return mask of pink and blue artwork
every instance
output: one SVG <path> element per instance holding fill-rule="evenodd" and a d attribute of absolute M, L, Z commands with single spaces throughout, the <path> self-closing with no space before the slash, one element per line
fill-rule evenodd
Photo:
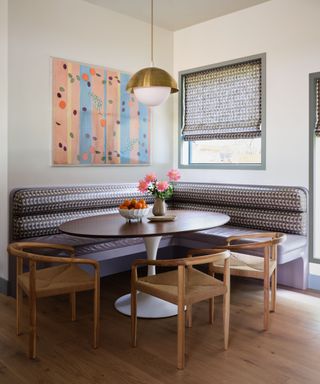
<path fill-rule="evenodd" d="M 53 165 L 142 165 L 150 163 L 150 111 L 146 106 L 138 102 L 134 95 L 127 93 L 126 86 L 131 74 L 120 71 L 98 66 L 85 64 L 57 58 L 52 58 L 53 86 L 52 100 L 53 104 Z"/>

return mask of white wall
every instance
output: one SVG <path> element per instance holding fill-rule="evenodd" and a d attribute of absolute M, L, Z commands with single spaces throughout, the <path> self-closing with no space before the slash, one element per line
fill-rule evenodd
<path fill-rule="evenodd" d="M 7 190 L 8 186 L 7 171 L 7 145 L 8 123 L 7 109 L 8 105 L 8 80 L 7 82 L 8 73 L 8 0 L 0 0 L 0 208 L 0 278 L 6 279 L 8 267 L 8 260 L 6 256 L 7 238 L 8 206 L 8 197 Z"/>
<path fill-rule="evenodd" d="M 308 87 L 308 74 L 320 70 L 320 52 L 319 48 L 320 34 L 319 22 L 320 8 L 320 0 L 272 0 L 269 2 L 181 30 L 174 33 L 174 73 L 177 77 L 179 71 L 265 52 L 267 56 L 267 96 L 266 100 L 267 106 L 267 167 L 266 171 L 208 170 L 182 170 L 183 180 L 240 183 L 294 185 L 308 186 L 308 120 L 309 116 Z M 175 114 L 174 148 L 177 149 L 177 103 L 174 108 Z M 177 164 L 177 151 L 175 151 L 175 164 Z"/>
<path fill-rule="evenodd" d="M 6 132 L 6 87 L 1 85 L 1 123 L 0 158 L 1 186 L 0 193 L 1 215 L 1 236 L 0 277 L 7 278 L 7 256 L 5 250 L 7 243 L 7 206 L 8 192 L 15 187 L 28 186 L 137 181 L 151 168 L 163 177 L 173 161 L 172 128 L 172 98 L 163 106 L 154 109 L 153 114 L 151 167 L 55 167 L 51 167 L 51 97 L 50 56 L 65 58 L 86 63 L 110 67 L 134 73 L 137 70 L 150 65 L 150 25 L 134 19 L 91 4 L 81 0 L 9 0 L 9 7 L 9 136 L 7 145 Z M 155 64 L 171 72 L 173 68 L 173 33 L 156 27 L 154 48 Z M 1 84 L 6 84 L 6 67 L 7 57 L 1 44 Z M 7 26 L 5 7 L 6 0 L 1 0 L 1 43 Z M 7 166 L 7 148 L 9 153 Z M 8 171 L 8 185 L 6 180 Z"/>
<path fill-rule="evenodd" d="M 149 170 L 145 167 L 86 167 L 58 168 L 50 167 L 51 151 L 50 143 L 51 137 L 51 105 L 50 56 L 66 58 L 86 63 L 100 65 L 132 72 L 150 64 L 150 25 L 137 20 L 79 0 L 10 0 L 9 5 L 9 189 L 18 186 L 114 182 L 135 181 Z M 152 134 L 152 169 L 163 175 L 172 163 L 172 100 L 154 111 Z M 173 63 L 173 33 L 156 27 L 155 34 L 155 64 L 171 72 Z"/>

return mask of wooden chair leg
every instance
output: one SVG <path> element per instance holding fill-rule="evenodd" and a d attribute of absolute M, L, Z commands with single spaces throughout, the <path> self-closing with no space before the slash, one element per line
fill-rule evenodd
<path fill-rule="evenodd" d="M 178 303 L 178 308 L 177 329 L 177 345 L 178 355 L 177 368 L 180 369 L 184 369 L 185 363 L 185 314 L 184 307 L 183 303 Z"/>
<path fill-rule="evenodd" d="M 273 272 L 271 279 L 271 312 L 275 312 L 276 308 L 276 301 L 277 283 L 277 271 L 276 268 Z"/>
<path fill-rule="evenodd" d="M 16 332 L 18 336 L 21 335 L 21 327 L 22 315 L 23 297 L 23 291 L 19 285 L 20 284 L 17 284 L 16 295 Z"/>
<path fill-rule="evenodd" d="M 230 292 L 229 290 L 224 294 L 223 299 L 223 318 L 224 338 L 224 349 L 226 350 L 228 349 L 229 339 L 230 318 Z"/>
<path fill-rule="evenodd" d="M 21 334 L 21 323 L 22 315 L 23 295 L 23 291 L 19 284 L 19 278 L 18 280 L 19 275 L 23 273 L 23 261 L 21 258 L 17 258 L 16 263 L 16 332 L 18 336 Z"/>
<path fill-rule="evenodd" d="M 215 316 L 214 307 L 214 297 L 210 299 L 209 300 L 209 323 L 212 324 L 214 323 Z"/>
<path fill-rule="evenodd" d="M 264 330 L 268 330 L 269 326 L 269 310 L 270 292 L 270 279 L 268 275 L 264 277 Z"/>
<path fill-rule="evenodd" d="M 100 339 L 100 281 L 99 277 L 96 277 L 95 281 L 94 298 L 94 321 L 93 342 L 93 347 L 94 349 L 98 348 Z"/>
<path fill-rule="evenodd" d="M 74 321 L 76 320 L 76 292 L 72 292 L 71 294 L 70 292 L 70 296 L 71 312 L 71 320 Z"/>
<path fill-rule="evenodd" d="M 132 347 L 136 347 L 137 343 L 137 292 L 134 286 L 132 284 L 131 295 L 131 339 Z"/>
<path fill-rule="evenodd" d="M 215 315 L 214 310 L 214 297 L 210 299 L 209 300 L 209 324 L 213 324 L 214 322 Z M 209 264 L 209 268 L 208 272 L 213 278 L 215 275 L 215 274 L 213 270 L 213 265 L 211 264 Z"/>
<path fill-rule="evenodd" d="M 189 328 L 193 327 L 192 326 L 192 305 L 188 305 L 186 311 L 186 326 Z"/>
<path fill-rule="evenodd" d="M 36 297 L 30 294 L 29 299 L 29 315 L 30 323 L 29 344 L 29 356 L 32 360 L 36 358 L 36 346 L 37 328 L 36 319 L 37 321 L 36 310 Z"/>

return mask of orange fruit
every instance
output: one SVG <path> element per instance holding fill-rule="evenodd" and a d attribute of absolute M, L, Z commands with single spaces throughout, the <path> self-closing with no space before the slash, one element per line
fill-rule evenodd
<path fill-rule="evenodd" d="M 130 201 L 126 199 L 126 201 L 125 199 L 122 205 L 123 205 L 128 207 L 130 205 Z"/>
<path fill-rule="evenodd" d="M 139 202 L 138 203 L 137 202 L 135 206 L 136 208 L 137 209 L 142 209 L 143 208 L 143 204 Z"/>

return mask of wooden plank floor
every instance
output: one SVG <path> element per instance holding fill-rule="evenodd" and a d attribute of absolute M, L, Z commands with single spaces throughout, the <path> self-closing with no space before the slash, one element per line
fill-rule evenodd
<path fill-rule="evenodd" d="M 102 306 L 101 347 L 97 350 L 91 349 L 92 307 L 91 294 L 83 293 L 78 295 L 78 321 L 71 323 L 68 299 L 64 296 L 39 300 L 38 312 L 39 328 L 38 351 L 39 359 L 33 362 L 26 357 L 27 334 L 17 337 L 15 333 L 15 312 L 14 299 L 0 295 L 0 384 L 42 383 L 47 384 L 110 384 L 167 384 L 176 383 L 193 384 L 232 383 L 307 384 L 320 383 L 320 296 L 279 289 L 277 313 L 271 315 L 270 331 L 262 333 L 262 290 L 259 284 L 237 280 L 232 283 L 230 347 L 228 351 L 223 351 L 221 300 L 216 305 L 216 321 L 213 327 L 208 324 L 208 305 L 204 302 L 194 306 L 193 329 L 187 329 L 186 336 L 187 359 L 185 371 L 176 371 L 176 318 L 156 320 L 138 320 L 138 348 L 130 348 L 130 319 L 114 311 L 113 304 L 118 296 L 127 292 L 129 288 L 129 275 L 125 273 L 102 279 Z M 25 325 L 27 325 L 27 313 L 25 308 Z"/>

